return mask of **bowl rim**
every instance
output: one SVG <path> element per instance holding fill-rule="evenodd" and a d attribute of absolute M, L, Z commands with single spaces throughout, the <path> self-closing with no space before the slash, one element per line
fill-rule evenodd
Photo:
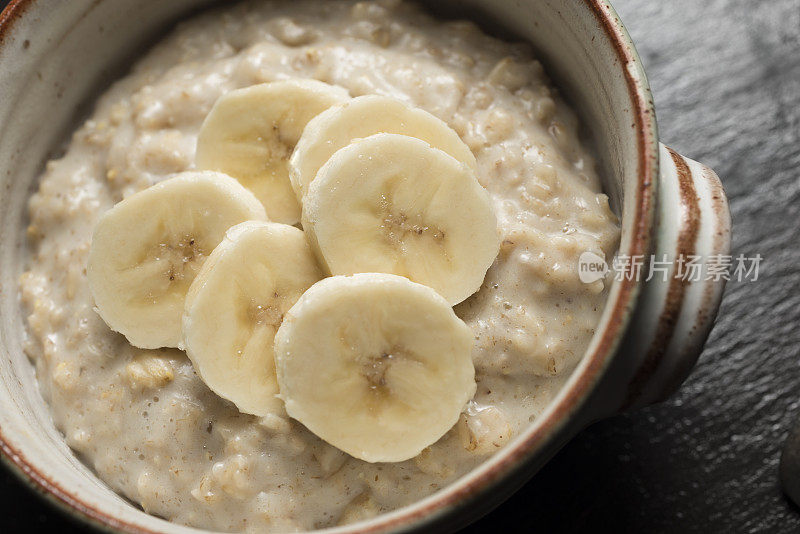
<path fill-rule="evenodd" d="M 593 342 L 580 365 L 543 417 L 497 455 L 458 480 L 436 493 L 415 503 L 364 522 L 317 532 L 365 532 L 402 531 L 431 526 L 449 518 L 456 512 L 465 510 L 480 497 L 515 473 L 521 472 L 546 445 L 555 441 L 572 415 L 580 410 L 597 387 L 610 364 L 630 320 L 632 306 L 639 294 L 642 285 L 635 279 L 625 277 L 617 282 L 616 293 L 612 292 L 606 305 L 605 328 Z M 638 166 L 636 179 L 634 212 L 626 254 L 630 256 L 646 254 L 651 244 L 656 200 L 657 177 L 659 170 L 659 145 L 654 103 L 643 65 L 630 36 L 617 13 L 607 0 L 581 0 L 591 11 L 611 44 L 623 74 L 635 121 L 634 127 L 637 143 Z M 51 480 L 10 443 L 0 428 L 0 460 L 34 491 L 67 515 L 104 532 L 134 534 L 157 534 L 161 532 L 120 520 L 88 503 L 78 495 Z M 0 14 L 0 47 L 4 46 L 14 29 L 14 25 L 37 0 L 11 0 Z"/>

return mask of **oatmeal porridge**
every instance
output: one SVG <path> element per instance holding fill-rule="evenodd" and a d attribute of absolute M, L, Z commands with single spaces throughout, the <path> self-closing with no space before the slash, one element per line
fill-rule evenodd
<path fill-rule="evenodd" d="M 586 350 L 602 311 L 608 289 L 601 280 L 586 285 L 577 278 L 578 256 L 587 250 L 609 259 L 618 245 L 619 226 L 602 191 L 590 150 L 580 141 L 578 120 L 557 93 L 527 46 L 490 38 L 469 21 L 436 21 L 416 6 L 393 0 L 276 2 L 264 0 L 207 12 L 183 23 L 138 61 L 129 75 L 112 85 L 97 103 L 92 115 L 73 135 L 62 158 L 50 161 L 29 204 L 30 257 L 20 283 L 28 330 L 25 350 L 35 363 L 40 387 L 69 446 L 110 486 L 152 514 L 189 526 L 226 531 L 312 530 L 357 521 L 413 503 L 456 480 L 507 444 L 539 415 L 558 392 Z M 213 392 L 181 349 L 137 349 L 99 317 L 87 279 L 87 264 L 97 220 L 118 202 L 193 167 L 200 128 L 220 95 L 258 84 L 294 79 L 323 81 L 353 96 L 382 95 L 428 112 L 451 127 L 474 155 L 474 175 L 487 192 L 500 232 L 499 252 L 477 293 L 455 305 L 455 313 L 471 329 L 476 392 L 445 436 L 406 461 L 369 463 L 352 456 L 322 440 L 278 406 L 264 415 L 249 415 Z M 297 208 L 282 215 L 291 224 L 299 219 Z"/>

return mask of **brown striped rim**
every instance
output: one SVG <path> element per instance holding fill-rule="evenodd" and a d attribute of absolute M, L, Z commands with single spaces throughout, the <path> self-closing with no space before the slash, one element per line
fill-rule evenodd
<path fill-rule="evenodd" d="M 652 343 L 641 365 L 631 381 L 622 409 L 632 406 L 642 394 L 650 376 L 652 376 L 665 353 L 675 331 L 675 326 L 679 318 L 689 281 L 673 275 L 669 283 L 664 307 L 659 317 Z M 676 258 L 693 256 L 695 253 L 701 217 L 699 200 L 690 168 L 682 157 L 671 149 L 666 148 L 676 168 L 680 202 L 686 212 L 682 213 L 675 254 Z M 659 221 L 659 224 L 671 224 L 673 221 Z"/>
<path fill-rule="evenodd" d="M 496 487 L 505 477 L 523 469 L 545 445 L 553 442 L 569 417 L 577 412 L 594 390 L 607 367 L 629 321 L 631 309 L 640 288 L 638 281 L 625 279 L 618 283 L 615 301 L 606 305 L 611 306 L 606 326 L 593 350 L 585 356 L 580 373 L 572 382 L 570 388 L 550 411 L 548 417 L 532 428 L 524 438 L 507 447 L 500 460 L 487 470 L 463 483 L 457 483 L 426 500 L 424 505 L 389 515 L 362 527 L 356 525 L 349 532 L 399 531 L 426 527 L 474 504 L 485 491 Z M 582 0 L 591 11 L 613 47 L 627 86 L 635 121 L 638 161 L 635 209 L 627 255 L 645 255 L 649 250 L 655 203 L 655 188 L 657 183 L 659 150 L 652 98 L 641 67 L 641 63 L 628 34 L 614 10 L 605 0 Z M 36 490 L 64 510 L 104 531 L 138 534 L 158 534 L 152 530 L 119 520 L 85 502 L 78 496 L 63 488 L 45 476 L 8 442 L 0 430 L 0 456 Z M 0 47 L 11 34 L 15 23 L 38 0 L 12 0 L 0 15 Z M 635 77 L 629 64 L 639 71 L 640 77 Z"/>
<path fill-rule="evenodd" d="M 729 207 L 721 182 L 714 172 L 707 168 L 702 169 L 702 179 L 711 189 L 711 214 L 716 218 L 712 225 L 717 230 L 712 239 L 713 243 L 711 253 L 726 255 L 730 253 L 730 241 L 731 223 Z M 709 320 L 711 315 L 716 313 L 719 306 L 726 281 L 724 279 L 718 284 L 706 284 L 703 294 L 702 305 L 696 313 L 695 321 L 689 333 L 689 337 L 698 335 L 705 340 L 714 323 Z M 672 380 L 667 383 L 663 391 L 675 391 L 689 374 L 695 364 L 700 352 L 699 347 L 689 347 L 684 348 L 684 353 L 678 358 L 679 366 L 673 372 Z"/>

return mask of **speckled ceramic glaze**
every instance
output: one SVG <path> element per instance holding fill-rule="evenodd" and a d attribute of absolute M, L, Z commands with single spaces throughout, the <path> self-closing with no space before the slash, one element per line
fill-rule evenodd
<path fill-rule="evenodd" d="M 20 347 L 23 328 L 17 289 L 24 243 L 25 202 L 44 163 L 72 127 L 83 106 L 138 52 L 176 19 L 210 2 L 185 0 L 170 1 L 77 0 L 56 3 L 39 0 L 16 0 L 0 16 L 0 254 L 0 446 L 5 461 L 46 496 L 80 518 L 113 532 L 194 532 L 144 513 L 106 487 L 73 455 L 54 426 L 36 386 L 33 369 Z M 470 0 L 458 3 L 460 16 L 468 15 L 494 29 L 531 42 L 592 133 L 610 197 L 622 220 L 621 257 L 699 256 L 704 260 L 729 251 L 730 217 L 720 182 L 711 170 L 677 154 L 659 143 L 651 95 L 638 57 L 612 7 L 598 0 Z M 675 262 L 666 276 L 647 281 L 624 275 L 613 284 L 602 320 L 586 355 L 552 406 L 512 443 L 456 483 L 416 504 L 365 522 L 338 528 L 335 532 L 374 532 L 458 528 L 491 509 L 519 487 L 577 432 L 594 420 L 662 399 L 678 387 L 692 367 L 712 326 L 723 288 L 723 280 L 686 280 L 674 276 Z"/>

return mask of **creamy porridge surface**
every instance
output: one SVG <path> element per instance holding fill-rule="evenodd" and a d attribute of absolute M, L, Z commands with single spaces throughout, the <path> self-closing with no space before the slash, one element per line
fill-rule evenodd
<path fill-rule="evenodd" d="M 600 316 L 607 292 L 602 281 L 583 285 L 577 275 L 578 256 L 588 250 L 610 258 L 617 245 L 620 230 L 595 172 L 592 157 L 579 140 L 577 119 L 561 100 L 526 46 L 506 43 L 483 34 L 472 22 L 437 22 L 413 6 L 395 2 L 266 2 L 244 4 L 203 14 L 182 24 L 101 97 L 92 116 L 75 132 L 63 157 L 48 163 L 38 191 L 30 198 L 30 260 L 21 280 L 22 301 L 28 314 L 27 352 L 35 362 L 40 386 L 69 445 L 112 487 L 153 514 L 187 525 L 229 531 L 313 529 L 355 521 L 409 504 L 446 486 L 501 448 L 544 410 L 584 353 Z M 180 350 L 139 350 L 108 328 L 94 310 L 85 270 L 93 229 L 99 215 L 122 199 L 192 165 L 199 126 L 217 98 L 231 89 L 287 78 L 314 78 L 346 88 L 353 96 L 376 93 L 395 97 L 433 113 L 454 128 L 478 158 L 478 178 L 492 197 L 503 238 L 500 254 L 479 292 L 455 309 L 476 334 L 473 354 L 478 390 L 456 427 L 415 459 L 395 464 L 371 464 L 351 458 L 322 441 L 284 414 L 258 418 L 243 414 L 208 390 Z"/>

